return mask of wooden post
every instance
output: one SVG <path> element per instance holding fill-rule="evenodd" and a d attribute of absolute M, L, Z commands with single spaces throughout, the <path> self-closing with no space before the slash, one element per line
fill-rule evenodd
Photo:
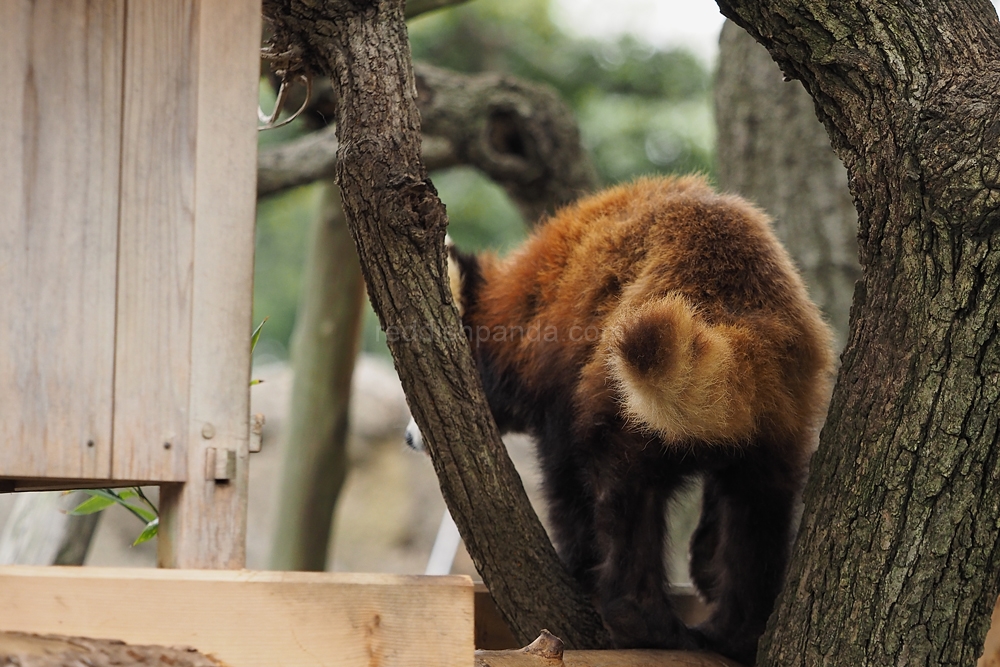
<path fill-rule="evenodd" d="M 251 305 L 248 289 L 252 285 L 253 255 L 253 230 L 256 201 L 256 111 L 259 68 L 260 0 L 198 0 L 198 96 L 196 170 L 193 293 L 191 341 L 191 386 L 188 431 L 187 483 L 161 487 L 161 525 L 157 557 L 160 567 L 205 568 L 242 568 L 245 563 L 248 466 Z M 209 448 L 230 459 L 235 458 L 235 474 L 228 480 L 205 471 Z"/>

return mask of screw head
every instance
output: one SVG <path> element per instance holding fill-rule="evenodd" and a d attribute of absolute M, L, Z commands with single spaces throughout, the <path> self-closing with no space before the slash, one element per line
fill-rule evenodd
<path fill-rule="evenodd" d="M 215 427 L 210 423 L 206 423 L 203 427 L 201 432 L 204 439 L 210 439 L 214 437 L 215 433 Z"/>

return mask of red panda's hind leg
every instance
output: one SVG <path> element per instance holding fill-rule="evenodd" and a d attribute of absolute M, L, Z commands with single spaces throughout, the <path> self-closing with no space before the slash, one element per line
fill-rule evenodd
<path fill-rule="evenodd" d="M 599 610 L 616 646 L 622 648 L 698 649 L 703 647 L 696 634 L 690 631 L 678 617 L 667 596 L 668 578 L 665 565 L 663 548 L 666 540 L 665 503 L 683 482 L 681 475 L 668 473 L 648 478 L 647 472 L 657 468 L 657 461 L 652 460 L 637 466 L 615 465 L 617 469 L 628 472 L 622 476 L 605 474 L 600 482 L 595 503 L 595 526 L 602 559 L 597 569 L 597 602 Z"/>
<path fill-rule="evenodd" d="M 790 552 L 795 499 L 799 483 L 799 472 L 758 448 L 733 465 L 706 473 L 702 519 L 692 541 L 692 578 L 704 596 L 712 603 L 713 611 L 709 619 L 694 629 L 706 647 L 744 664 L 753 664 L 759 638 L 763 632 L 782 584 Z"/>

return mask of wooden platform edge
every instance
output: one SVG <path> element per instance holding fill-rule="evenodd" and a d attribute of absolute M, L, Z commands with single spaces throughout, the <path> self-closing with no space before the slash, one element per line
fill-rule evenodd
<path fill-rule="evenodd" d="M 434 577 L 376 574 L 245 571 L 4 566 L 0 568 L 0 588 L 4 603 L 0 608 L 0 631 L 119 640 L 138 645 L 190 646 L 233 667 L 358 667 L 372 665 L 410 667 L 469 667 L 474 652 L 473 584 L 466 576 Z"/>

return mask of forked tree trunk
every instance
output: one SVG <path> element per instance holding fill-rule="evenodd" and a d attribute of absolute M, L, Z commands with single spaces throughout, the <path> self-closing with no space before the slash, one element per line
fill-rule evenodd
<path fill-rule="evenodd" d="M 759 664 L 778 666 L 972 665 L 980 651 L 1000 582 L 1000 549 L 996 549 L 1000 510 L 1000 346 L 996 345 L 1000 316 L 1000 95 L 1000 24 L 988 0 L 825 2 L 821 0 L 718 0 L 723 12 L 762 41 L 787 75 L 803 80 L 846 168 L 859 213 L 862 280 L 854 296 L 851 334 L 805 497 L 805 511 L 788 579 L 761 645 Z"/>
<path fill-rule="evenodd" d="M 503 447 L 488 408 L 447 284 L 443 241 L 447 217 L 420 161 L 420 122 L 414 98 L 416 94 L 401 0 L 332 0 L 323 4 L 298 0 L 268 0 L 263 4 L 279 47 L 301 47 L 304 59 L 331 79 L 337 92 L 338 180 L 370 296 L 386 334 L 411 410 L 426 440 L 445 498 L 475 563 L 517 639 L 528 644 L 545 626 L 575 648 L 607 645 L 609 638 L 592 606 L 559 561 L 525 495 L 518 476 Z"/>

